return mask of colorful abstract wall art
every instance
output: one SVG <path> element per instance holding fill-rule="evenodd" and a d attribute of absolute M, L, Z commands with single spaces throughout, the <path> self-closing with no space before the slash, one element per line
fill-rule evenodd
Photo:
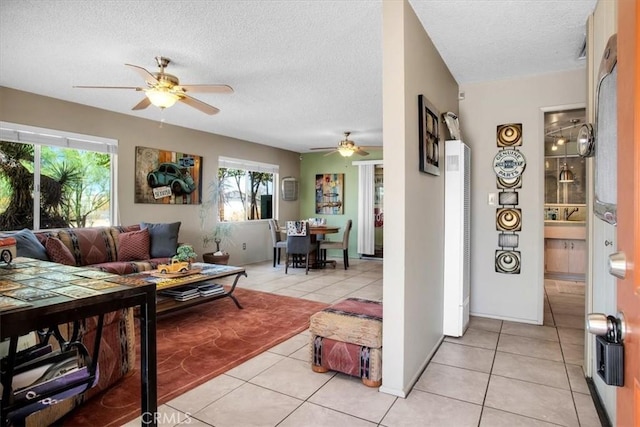
<path fill-rule="evenodd" d="M 341 215 L 344 213 L 344 173 L 337 173 L 335 174 L 317 174 L 315 182 L 315 192 L 316 214 Z"/>

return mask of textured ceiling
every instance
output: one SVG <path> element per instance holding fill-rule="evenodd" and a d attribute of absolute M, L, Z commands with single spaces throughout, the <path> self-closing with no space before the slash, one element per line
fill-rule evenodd
<path fill-rule="evenodd" d="M 220 1 L 132 1 L 4 0 L 0 2 L 0 85 L 122 113 L 306 153 L 312 147 L 336 146 L 345 130 L 353 131 L 351 137 L 358 145 L 382 145 L 382 2 L 374 0 Z M 585 67 L 584 62 L 576 59 L 584 38 L 586 20 L 597 0 L 409 0 L 459 84 L 504 79 Z M 154 72 L 156 55 L 168 56 L 173 61 L 166 71 L 179 77 L 182 84 L 228 84 L 236 90 L 234 94 L 196 94 L 192 96 L 220 108 L 220 114 L 211 117 L 180 103 L 162 112 L 154 106 L 142 111 L 130 111 L 143 95 L 132 90 L 73 89 L 73 85 L 142 86 L 142 78 L 123 64 L 132 63 Z"/>

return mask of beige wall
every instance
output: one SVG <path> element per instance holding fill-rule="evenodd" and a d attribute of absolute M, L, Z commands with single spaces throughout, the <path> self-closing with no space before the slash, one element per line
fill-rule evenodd
<path fill-rule="evenodd" d="M 444 167 L 440 163 L 441 176 L 428 175 L 418 171 L 418 95 L 422 94 L 441 112 L 451 111 L 458 113 L 458 86 L 408 2 L 388 0 L 383 2 L 383 119 L 385 206 L 385 223 L 383 356 L 384 365 L 382 391 L 404 397 L 415 382 L 442 338 L 443 291 Z M 444 158 L 444 144 L 440 143 L 440 159 Z M 441 126 L 441 140 L 445 137 L 444 126 Z"/>
<path fill-rule="evenodd" d="M 126 225 L 142 222 L 168 222 L 181 221 L 180 241 L 191 243 L 198 254 L 203 254 L 199 216 L 200 206 L 139 204 L 134 204 L 134 152 L 136 146 L 141 146 L 180 151 L 202 156 L 204 166 L 203 183 L 210 183 L 216 177 L 218 155 L 280 165 L 280 176 L 300 176 L 299 154 L 292 152 L 222 136 L 165 124 L 160 128 L 158 122 L 90 107 L 2 87 L 0 91 L 0 120 L 8 122 L 110 138 L 118 140 L 118 195 L 120 223 Z M 238 224 L 234 229 L 233 239 L 236 244 L 228 249 L 231 254 L 231 263 L 239 265 L 271 258 L 271 244 L 266 221 Z M 279 217 L 296 219 L 299 215 L 298 202 L 280 202 Z M 247 250 L 242 250 L 242 242 L 247 243 Z"/>
<path fill-rule="evenodd" d="M 542 324 L 543 318 L 544 245 L 543 232 L 544 177 L 543 124 L 543 110 L 552 107 L 584 106 L 586 101 L 586 70 L 572 71 L 534 76 L 527 78 L 462 85 L 460 90 L 465 93 L 465 99 L 460 101 L 460 119 L 463 138 L 471 148 L 472 230 L 470 310 L 474 315 Z M 498 193 L 492 162 L 497 151 L 496 140 L 496 126 L 506 123 L 523 123 L 523 144 L 520 150 L 526 158 L 526 168 L 523 174 L 523 186 L 519 191 L 519 206 L 522 210 L 522 230 L 519 234 L 519 246 L 522 262 L 521 275 L 496 274 L 494 262 L 498 239 L 495 222 L 497 206 L 487 205 L 488 193 Z"/>

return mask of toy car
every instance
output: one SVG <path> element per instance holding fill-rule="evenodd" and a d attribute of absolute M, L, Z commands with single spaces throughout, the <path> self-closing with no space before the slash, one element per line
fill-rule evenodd
<path fill-rule="evenodd" d="M 158 168 L 148 173 L 147 178 L 148 185 L 153 188 L 164 186 L 169 186 L 174 194 L 190 194 L 196 189 L 196 185 L 187 168 L 182 167 L 175 163 L 168 162 L 166 163 L 161 163 Z"/>
<path fill-rule="evenodd" d="M 7 265 L 11 263 L 12 259 L 16 257 L 16 239 L 12 237 L 5 238 L 0 238 L 0 260 L 4 261 Z"/>
<path fill-rule="evenodd" d="M 172 259 L 171 264 L 159 264 L 157 268 L 159 272 L 163 274 L 172 273 L 183 273 L 189 270 L 189 262 L 182 262 L 176 259 Z"/>

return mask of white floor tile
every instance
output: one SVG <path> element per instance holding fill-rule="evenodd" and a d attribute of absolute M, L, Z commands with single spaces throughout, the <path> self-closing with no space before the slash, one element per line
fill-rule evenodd
<path fill-rule="evenodd" d="M 557 424 L 548 423 L 540 420 L 502 411 L 488 407 L 484 407 L 481 418 L 480 427 L 515 427 L 513 426 L 522 427 L 557 427 Z"/>
<path fill-rule="evenodd" d="M 306 402 L 288 416 L 278 427 L 334 427 L 338 426 L 351 427 L 375 427 L 377 424 L 348 415 L 334 410 L 310 403 Z"/>
<path fill-rule="evenodd" d="M 478 329 L 474 329 L 468 328 L 465 332 L 462 337 L 446 337 L 444 341 L 448 342 L 483 348 L 493 350 L 495 350 L 498 341 L 499 333 Z"/>
<path fill-rule="evenodd" d="M 564 363 L 554 361 L 508 353 L 497 351 L 493 367 L 492 374 L 550 386 L 569 390 L 569 384 Z"/>
<path fill-rule="evenodd" d="M 377 388 L 368 387 L 363 384 L 361 379 L 341 374 L 337 374 L 313 395 L 309 398 L 309 402 L 373 422 L 379 422 L 396 399 L 396 397 L 384 393 L 380 393 Z"/>
<path fill-rule="evenodd" d="M 414 389 L 457 399 L 477 404 L 482 405 L 487 388 L 490 374 L 481 372 L 444 365 L 437 363 L 430 363 L 427 367 L 425 371 L 415 385 Z"/>
<path fill-rule="evenodd" d="M 495 351 L 491 350 L 446 342 L 443 342 L 437 351 L 432 361 L 437 363 L 489 373 L 493 362 Z"/>
<path fill-rule="evenodd" d="M 256 376 L 249 380 L 250 383 L 300 399 L 305 400 L 315 392 L 335 375 L 335 372 L 330 371 L 326 373 L 317 373 L 312 370 L 309 363 L 291 358 L 285 358 Z"/>
<path fill-rule="evenodd" d="M 513 379 L 492 375 L 490 381 L 485 402 L 485 406 L 541 420 L 566 426 L 578 426 L 578 422 L 572 396 L 570 391 Z"/>
<path fill-rule="evenodd" d="M 301 400 L 248 383 L 246 383 L 195 414 L 194 417 L 217 427 L 258 427 L 275 426 L 304 402 Z"/>
<path fill-rule="evenodd" d="M 476 427 L 479 422 L 482 406 L 469 403 L 420 391 L 414 389 L 406 399 L 397 399 L 387 415 L 383 419 L 381 425 L 389 427 L 398 427 L 402 426 L 411 427 L 422 426 L 426 427 L 430 426 L 439 427 L 447 426 L 466 427 Z"/>

